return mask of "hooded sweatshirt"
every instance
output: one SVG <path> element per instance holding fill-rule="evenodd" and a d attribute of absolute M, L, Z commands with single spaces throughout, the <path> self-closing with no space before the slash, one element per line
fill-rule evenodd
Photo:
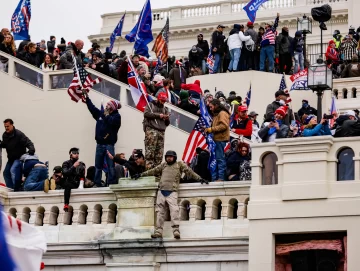
<path fill-rule="evenodd" d="M 241 31 L 240 30 L 240 25 L 236 24 L 234 25 L 234 29 L 231 30 L 229 34 L 230 35 L 227 41 L 228 47 L 229 45 L 229 50 L 231 50 L 239 48 L 241 49 L 242 47 L 242 43 L 251 39 L 251 36 L 245 36 L 243 32 Z"/>

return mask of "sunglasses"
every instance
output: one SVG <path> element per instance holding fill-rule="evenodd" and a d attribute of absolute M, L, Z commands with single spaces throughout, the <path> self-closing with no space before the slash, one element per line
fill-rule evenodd
<path fill-rule="evenodd" d="M 78 155 L 80 153 L 78 152 L 70 152 L 74 155 Z"/>

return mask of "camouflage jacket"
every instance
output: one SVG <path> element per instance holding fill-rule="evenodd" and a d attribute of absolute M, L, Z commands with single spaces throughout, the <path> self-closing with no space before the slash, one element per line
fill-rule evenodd
<path fill-rule="evenodd" d="M 169 165 L 165 162 L 156 167 L 141 174 L 142 177 L 148 176 L 161 175 L 159 186 L 160 190 L 177 191 L 179 186 L 180 180 L 183 173 L 195 180 L 201 180 L 201 177 L 194 172 L 182 161 L 178 161 L 172 165 Z"/>

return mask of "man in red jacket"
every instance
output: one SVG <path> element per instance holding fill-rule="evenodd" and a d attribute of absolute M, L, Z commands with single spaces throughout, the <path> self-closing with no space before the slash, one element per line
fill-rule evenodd
<path fill-rule="evenodd" d="M 252 120 L 248 118 L 247 112 L 248 110 L 246 106 L 239 106 L 238 111 L 238 112 L 235 116 L 233 124 L 231 131 L 239 135 L 243 135 L 246 139 L 247 138 L 251 140 L 252 130 Z"/>

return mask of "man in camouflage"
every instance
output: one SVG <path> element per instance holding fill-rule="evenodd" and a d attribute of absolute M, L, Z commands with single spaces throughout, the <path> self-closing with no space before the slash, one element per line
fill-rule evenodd
<path fill-rule="evenodd" d="M 168 110 L 164 105 L 167 100 L 167 95 L 164 93 L 159 93 L 157 100 L 150 103 L 145 107 L 143 124 L 145 135 L 145 157 L 147 170 L 153 168 L 161 164 L 164 152 L 164 145 L 165 131 L 167 127 L 170 123 Z"/>
<path fill-rule="evenodd" d="M 183 173 L 195 180 L 199 181 L 203 184 L 204 182 L 208 184 L 208 180 L 203 180 L 200 176 L 193 172 L 184 162 L 180 161 L 177 162 L 177 154 L 173 151 L 167 151 L 165 158 L 165 162 L 152 169 L 140 174 L 133 176 L 136 179 L 140 177 L 151 176 L 161 176 L 159 184 L 159 189 L 157 194 L 156 207 L 156 215 L 157 213 L 155 232 L 150 236 L 153 238 L 162 238 L 163 229 L 165 213 L 165 205 L 167 202 L 170 210 L 171 223 L 173 230 L 174 238 L 180 239 L 179 222 L 178 190 L 181 177 Z"/>

